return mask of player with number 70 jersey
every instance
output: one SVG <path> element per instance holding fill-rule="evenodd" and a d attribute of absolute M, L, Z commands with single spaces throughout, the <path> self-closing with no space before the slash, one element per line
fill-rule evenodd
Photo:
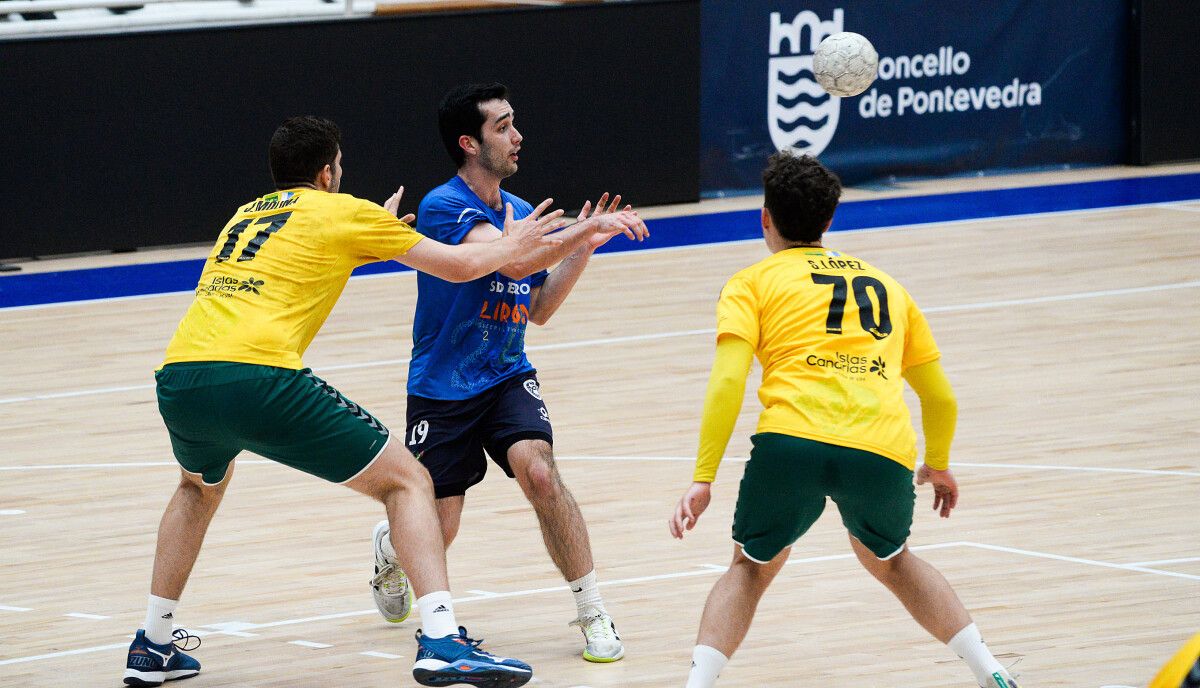
<path fill-rule="evenodd" d="M 913 470 L 916 456 L 916 438 L 903 397 L 902 371 L 938 359 L 940 354 L 923 315 L 905 289 L 890 276 L 859 259 L 819 247 L 797 247 L 777 253 L 735 274 L 724 287 L 718 307 L 718 334 L 739 336 L 756 348 L 768 372 L 758 394 L 764 406 L 757 432 L 782 432 L 881 454 Z"/>
<path fill-rule="evenodd" d="M 734 559 L 706 602 L 686 688 L 710 688 L 747 633 L 757 602 L 789 557 L 793 545 L 816 523 L 830 499 L 836 503 L 855 554 L 864 567 L 898 597 L 916 620 L 968 664 L 980 688 L 1019 688 L 1013 676 L 990 653 L 970 615 L 942 575 L 907 549 L 915 497 L 913 482 L 934 484 L 934 509 L 947 518 L 957 504 L 958 486 L 948 466 L 958 408 L 927 321 L 908 293 L 895 279 L 861 260 L 822 245 L 841 195 L 840 179 L 813 157 L 781 152 L 771 156 L 764 174 L 763 238 L 772 255 L 734 275 L 724 287 L 717 308 L 717 351 L 707 390 L 694 478 L 668 522 L 672 535 L 682 539 L 709 506 L 717 470 L 739 414 L 753 356 L 759 359 L 764 370 L 758 396 L 764 407 L 740 483 L 733 525 Z M 924 465 L 915 474 L 916 440 L 902 392 L 906 380 L 921 399 L 925 437 Z"/>

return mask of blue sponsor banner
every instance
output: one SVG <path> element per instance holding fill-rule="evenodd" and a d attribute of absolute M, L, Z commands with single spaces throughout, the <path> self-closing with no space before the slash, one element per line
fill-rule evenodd
<path fill-rule="evenodd" d="M 937 0 L 704 0 L 702 7 L 701 184 L 705 197 L 759 191 L 764 160 L 775 150 L 789 148 L 818 156 L 849 184 L 885 178 L 941 175 L 988 169 L 1120 163 L 1126 159 L 1126 37 L 1128 0 L 990 0 L 985 3 Z M 841 31 L 859 32 L 872 41 L 880 57 L 879 76 L 863 95 L 847 98 L 830 97 L 812 79 L 812 52 L 823 37 Z"/>

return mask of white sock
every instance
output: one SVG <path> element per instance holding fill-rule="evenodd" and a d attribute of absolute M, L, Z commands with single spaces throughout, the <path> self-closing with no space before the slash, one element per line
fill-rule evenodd
<path fill-rule="evenodd" d="M 589 608 L 594 608 L 603 613 L 607 613 L 598 589 L 596 573 L 594 569 L 583 577 L 569 582 L 570 588 L 574 596 L 580 619 Z"/>
<path fill-rule="evenodd" d="M 726 656 L 714 648 L 703 645 L 695 645 L 693 652 L 693 660 L 686 688 L 712 688 L 720 672 L 729 660 Z"/>
<path fill-rule="evenodd" d="M 173 613 L 179 601 L 162 598 L 154 595 L 149 595 L 147 612 L 143 627 L 147 639 L 154 644 L 163 645 L 172 641 L 173 621 Z"/>
<path fill-rule="evenodd" d="M 458 634 L 458 625 L 454 613 L 451 593 L 447 591 L 438 591 L 424 595 L 416 600 L 422 624 L 422 633 L 431 638 L 439 638 Z"/>
<path fill-rule="evenodd" d="M 395 550 L 390 537 L 390 525 L 387 534 L 382 538 L 381 548 L 385 556 L 390 561 L 395 562 L 397 558 Z"/>
<path fill-rule="evenodd" d="M 949 648 L 967 663 L 976 677 L 977 683 L 981 686 L 987 686 L 993 674 L 1004 671 L 1003 667 L 994 657 L 984 641 L 975 623 L 971 623 L 958 632 L 947 644 Z"/>

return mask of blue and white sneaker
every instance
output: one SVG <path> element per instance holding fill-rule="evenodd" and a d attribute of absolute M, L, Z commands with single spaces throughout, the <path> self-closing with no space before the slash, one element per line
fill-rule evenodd
<path fill-rule="evenodd" d="M 129 648 L 124 679 L 125 685 L 141 687 L 160 686 L 166 681 L 178 680 L 193 677 L 199 673 L 201 666 L 199 662 L 180 650 L 192 650 L 199 646 L 201 640 L 196 636 L 191 635 L 181 628 L 173 631 L 174 641 L 161 645 L 150 642 L 145 636 L 145 630 L 139 629 Z M 196 640 L 196 645 L 188 646 L 190 640 Z"/>
<path fill-rule="evenodd" d="M 441 638 L 430 638 L 418 630 L 416 634 L 418 645 L 417 660 L 414 665 L 413 676 L 418 683 L 427 686 L 442 686 L 456 684 L 466 684 L 491 688 L 513 688 L 524 685 L 532 678 L 532 669 L 528 664 L 515 659 L 498 657 L 478 648 L 482 641 L 468 638 L 465 628 L 459 626 L 459 635 L 452 635 Z"/>

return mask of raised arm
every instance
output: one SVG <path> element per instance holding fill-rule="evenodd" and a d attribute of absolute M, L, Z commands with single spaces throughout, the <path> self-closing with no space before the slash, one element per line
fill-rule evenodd
<path fill-rule="evenodd" d="M 546 199 L 527 217 L 518 221 L 513 219 L 513 210 L 511 204 L 506 205 L 505 232 L 498 232 L 490 241 L 447 245 L 428 238 L 419 242 L 396 260 L 415 269 L 452 282 L 467 282 L 492 273 L 520 256 L 536 251 L 553 249 L 561 245 L 561 239 L 545 235 L 563 226 L 562 210 L 556 210 L 544 216 L 540 216 L 551 203 L 552 199 Z"/>
<path fill-rule="evenodd" d="M 556 246 L 540 248 L 517 257 L 498 271 L 509 279 L 520 280 L 542 270 L 547 269 L 573 255 L 579 250 L 598 246 L 617 234 L 624 233 L 631 239 L 642 240 L 649 234 L 645 224 L 630 207 L 619 213 L 615 211 L 620 201 L 620 195 L 616 196 L 611 205 L 605 209 L 610 194 L 605 193 L 597 204 L 595 213 L 589 216 L 591 202 L 587 202 L 577 222 L 555 235 L 562 243 Z M 476 225 L 467 235 L 462 243 L 484 243 L 493 241 L 502 231 L 489 223 L 484 222 Z"/>
<path fill-rule="evenodd" d="M 614 214 L 622 198 L 618 194 L 607 207 L 608 196 L 606 192 L 593 209 L 590 202 L 586 203 L 573 227 L 595 222 L 596 229 L 586 238 L 550 272 L 542 285 L 533 290 L 530 309 L 530 321 L 538 325 L 543 325 L 553 316 L 574 287 L 596 249 L 618 234 L 623 234 L 638 241 L 644 240 L 649 234 L 644 222 L 637 218 L 630 205 L 622 213 L 635 217 L 601 219 L 600 216 Z M 628 224 L 633 220 L 637 220 L 633 227 Z"/>

